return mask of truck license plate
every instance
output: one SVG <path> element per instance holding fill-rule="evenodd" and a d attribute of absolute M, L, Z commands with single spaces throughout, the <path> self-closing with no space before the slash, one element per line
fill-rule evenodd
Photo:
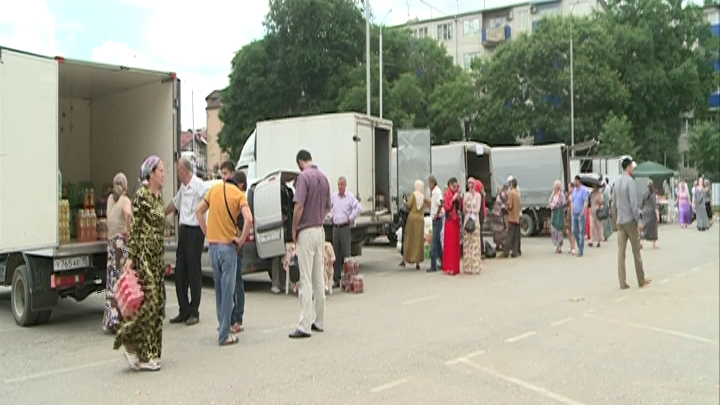
<path fill-rule="evenodd" d="M 268 232 L 259 233 L 256 239 L 257 239 L 258 242 L 263 243 L 275 241 L 277 241 L 281 239 L 281 231 L 282 230 L 278 229 L 277 230 L 267 231 Z"/>
<path fill-rule="evenodd" d="M 90 259 L 89 256 L 76 256 L 78 257 L 60 258 L 54 260 L 54 271 L 64 271 L 89 267 L 90 263 Z"/>

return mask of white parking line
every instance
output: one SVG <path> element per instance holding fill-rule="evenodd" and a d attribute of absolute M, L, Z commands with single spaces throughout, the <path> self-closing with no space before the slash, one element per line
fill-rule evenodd
<path fill-rule="evenodd" d="M 97 362 L 84 364 L 76 366 L 32 374 L 26 376 L 5 380 L 5 384 L 18 383 L 41 378 L 52 376 L 58 374 L 63 374 L 99 366 L 101 366 L 113 363 L 118 363 L 122 360 L 119 358 L 115 358 Z"/>
<path fill-rule="evenodd" d="M 410 380 L 410 377 L 406 377 L 399 380 L 394 381 L 386 384 L 375 387 L 370 390 L 373 393 L 378 393 L 382 391 L 396 387 Z"/>
<path fill-rule="evenodd" d="M 687 272 L 683 272 L 679 273 L 675 276 L 678 278 L 679 278 L 683 277 L 687 275 Z"/>
<path fill-rule="evenodd" d="M 709 339 L 702 337 L 681 332 L 667 329 L 650 326 L 627 322 L 585 314 L 584 316 L 589 318 L 598 320 L 610 323 L 614 323 L 642 329 L 650 330 L 666 334 L 689 339 L 718 346 L 720 345 L 720 342 Z"/>
<path fill-rule="evenodd" d="M 572 399 L 551 391 L 545 388 L 541 387 L 520 379 L 502 374 L 492 369 L 474 363 L 466 359 L 463 363 L 497 379 L 507 382 L 537 393 L 546 397 L 567 405 L 586 405 L 581 402 L 576 401 Z"/>
<path fill-rule="evenodd" d="M 670 281 L 669 279 L 664 279 L 660 281 L 660 284 L 664 284 Z"/>
<path fill-rule="evenodd" d="M 534 331 L 530 331 L 515 337 L 509 338 L 504 341 L 507 343 L 513 343 L 531 336 L 536 335 L 537 332 Z"/>
<path fill-rule="evenodd" d="M 408 305 L 412 304 L 426 301 L 434 299 L 438 297 L 438 295 L 430 295 L 432 296 L 428 296 L 410 300 L 403 302 L 402 301 L 402 305 Z"/>
<path fill-rule="evenodd" d="M 467 361 L 472 358 L 483 354 L 487 352 L 484 350 L 480 350 L 455 359 L 450 360 L 445 363 L 447 365 L 452 365 L 457 364 L 461 362 Z"/>
<path fill-rule="evenodd" d="M 573 317 L 569 317 L 552 323 L 549 325 L 553 327 L 559 326 L 566 323 L 570 322 L 575 319 Z"/>
<path fill-rule="evenodd" d="M 620 297 L 613 300 L 615 302 L 621 302 L 629 298 L 629 296 L 625 295 L 627 296 Z"/>

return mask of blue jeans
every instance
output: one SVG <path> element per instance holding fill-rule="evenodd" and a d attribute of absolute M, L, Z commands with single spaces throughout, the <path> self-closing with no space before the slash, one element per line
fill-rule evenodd
<path fill-rule="evenodd" d="M 243 255 L 242 250 L 237 254 L 237 268 L 234 299 L 234 306 L 231 318 L 231 324 L 236 324 L 243 325 L 243 319 L 245 300 L 245 295 L 244 284 L 242 276 L 242 263 Z"/>
<path fill-rule="evenodd" d="M 585 218 L 585 214 L 578 214 L 572 213 L 572 229 L 574 237 L 575 237 L 578 249 L 578 255 L 582 256 L 584 252 L 585 232 L 585 225 L 586 223 Z"/>
<path fill-rule="evenodd" d="M 237 252 L 236 245 L 231 244 L 211 244 L 209 247 L 210 259 L 213 270 L 217 317 L 219 324 L 219 344 L 224 344 L 228 339 L 230 332 L 230 324 L 233 310 L 235 290 L 237 270 Z"/>
<path fill-rule="evenodd" d="M 441 234 L 443 225 L 442 217 L 432 221 L 432 228 L 433 232 L 431 250 L 431 265 L 430 271 L 437 271 L 437 263 L 438 259 L 441 260 L 443 255 L 442 248 Z"/>

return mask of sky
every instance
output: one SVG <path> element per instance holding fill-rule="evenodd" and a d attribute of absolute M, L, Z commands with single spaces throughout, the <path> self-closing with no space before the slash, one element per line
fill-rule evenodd
<path fill-rule="evenodd" d="M 176 72 L 182 81 L 182 108 L 181 115 L 183 129 L 206 126 L 205 98 L 211 91 L 227 87 L 231 58 L 244 45 L 264 35 L 263 21 L 268 9 L 267 1 L 209 0 L 181 2 L 168 0 L 0 0 L 0 45 L 39 54 Z M 374 20 L 389 25 L 403 24 L 410 17 L 422 19 L 499 6 L 519 2 L 512 0 L 370 0 Z"/>

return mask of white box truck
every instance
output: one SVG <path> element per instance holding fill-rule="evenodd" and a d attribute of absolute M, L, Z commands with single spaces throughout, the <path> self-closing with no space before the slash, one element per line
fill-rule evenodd
<path fill-rule="evenodd" d="M 332 190 L 337 191 L 337 179 L 343 175 L 347 181 L 347 187 L 360 201 L 363 211 L 352 230 L 352 255 L 360 255 L 363 243 L 376 237 L 388 234 L 392 221 L 390 157 L 392 137 L 392 121 L 350 112 L 291 118 L 259 122 L 255 134 L 255 149 L 256 171 L 260 179 L 273 172 L 297 172 L 296 155 L 299 150 L 306 149 L 311 153 L 314 162 L 328 177 Z M 263 227 L 261 215 L 255 212 L 257 230 Z M 326 239 L 332 239 L 331 224 L 326 224 Z M 258 232 L 255 236 L 257 241 L 265 237 Z"/>
<path fill-rule="evenodd" d="M 175 161 L 179 150 L 179 123 L 180 83 L 175 74 L 36 55 L 0 47 L 0 285 L 11 286 L 11 307 L 16 323 L 23 326 L 46 322 L 59 298 L 71 297 L 79 301 L 106 288 L 107 241 L 59 243 L 59 170 L 64 182 L 92 181 L 98 198 L 101 185 L 110 183 L 119 170 L 128 176 L 130 194 L 139 187 L 137 178 L 143 158 L 155 153 L 165 162 L 167 172 L 163 189 L 163 201 L 170 201 L 176 189 Z"/>

